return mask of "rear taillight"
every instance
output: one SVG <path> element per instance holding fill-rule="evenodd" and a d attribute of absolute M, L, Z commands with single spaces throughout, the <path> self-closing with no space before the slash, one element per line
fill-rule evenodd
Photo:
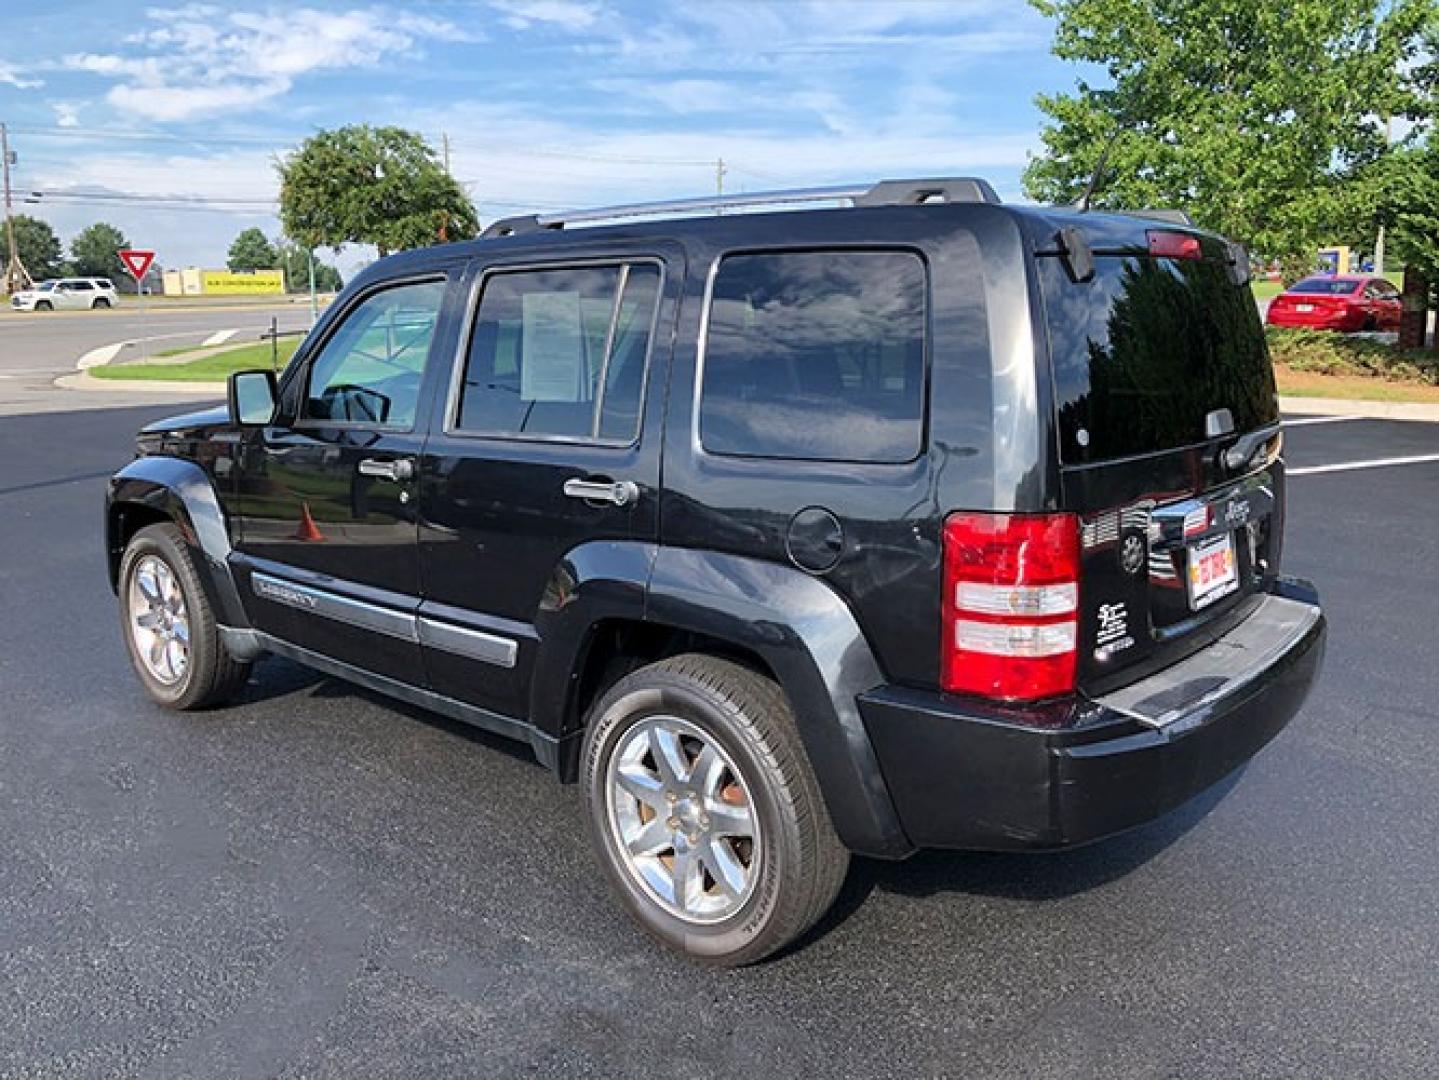
<path fill-rule="evenodd" d="M 1202 256 L 1200 241 L 1197 237 L 1182 233 L 1155 230 L 1147 231 L 1148 252 L 1152 257 L 1191 260 L 1199 260 Z"/>
<path fill-rule="evenodd" d="M 1036 700 L 1073 692 L 1076 679 L 1080 566 L 1077 518 L 1070 514 L 1038 515 L 956 512 L 944 524 L 944 594 L 942 608 L 944 639 L 941 661 L 942 688 L 1009 701 Z"/>

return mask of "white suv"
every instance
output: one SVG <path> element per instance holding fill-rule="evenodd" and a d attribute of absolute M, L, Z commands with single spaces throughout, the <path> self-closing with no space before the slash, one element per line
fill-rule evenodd
<path fill-rule="evenodd" d="M 11 299 L 11 307 L 18 310 L 45 311 L 60 309 L 103 309 L 118 305 L 118 294 L 112 282 L 105 278 L 66 278 L 41 282 L 30 289 L 15 293 Z"/>

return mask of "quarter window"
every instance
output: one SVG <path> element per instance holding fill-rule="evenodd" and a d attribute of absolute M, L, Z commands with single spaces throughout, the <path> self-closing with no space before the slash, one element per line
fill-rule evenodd
<path fill-rule="evenodd" d="M 659 293 L 660 273 L 651 263 L 495 273 L 486 281 L 472 332 L 459 404 L 457 428 L 475 434 L 573 438 L 629 443 L 637 436 L 647 360 Z"/>
<path fill-rule="evenodd" d="M 708 322 L 699 420 L 702 445 L 710 452 L 729 455 L 862 462 L 903 462 L 913 459 L 921 450 L 925 368 L 926 276 L 924 263 L 916 254 L 893 251 L 820 251 L 742 255 L 724 258 L 715 276 Z"/>
<path fill-rule="evenodd" d="M 396 286 L 369 296 L 348 314 L 312 364 L 304 416 L 310 420 L 372 424 L 406 429 L 414 426 L 422 379 L 443 300 L 445 282 L 435 281 Z"/>

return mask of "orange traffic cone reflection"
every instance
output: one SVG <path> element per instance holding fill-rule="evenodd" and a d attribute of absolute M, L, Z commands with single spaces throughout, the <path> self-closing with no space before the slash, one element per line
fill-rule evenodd
<path fill-rule="evenodd" d="M 307 503 L 302 503 L 302 507 L 300 521 L 294 538 L 304 542 L 322 542 L 327 539 L 316 524 L 312 516 Z"/>

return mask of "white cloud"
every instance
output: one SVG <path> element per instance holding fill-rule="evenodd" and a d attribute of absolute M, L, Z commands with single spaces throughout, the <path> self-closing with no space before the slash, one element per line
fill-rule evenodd
<path fill-rule="evenodd" d="M 76 54 L 65 57 L 63 66 L 117 80 L 105 97 L 115 107 L 159 121 L 177 121 L 250 109 L 288 93 L 297 78 L 319 72 L 373 67 L 416 55 L 422 42 L 432 40 L 474 40 L 474 36 L 441 19 L 368 7 L 339 12 L 310 8 L 270 9 L 263 12 L 237 11 L 193 3 L 174 10 L 152 9 L 145 14 L 160 25 L 128 35 L 126 52 Z"/>
<path fill-rule="evenodd" d="M 56 115 L 56 126 L 60 128 L 74 128 L 79 126 L 79 107 L 75 105 L 61 102 L 54 102 L 51 106 Z"/>
<path fill-rule="evenodd" d="M 553 27 L 572 32 L 588 29 L 600 20 L 603 9 L 599 3 L 582 0 L 491 0 L 491 7 L 504 16 L 504 22 L 513 29 L 522 30 L 537 26 Z"/>
<path fill-rule="evenodd" d="M 20 90 L 38 88 L 44 85 L 42 80 L 23 77 L 22 69 L 0 60 L 0 85 L 8 85 Z"/>

